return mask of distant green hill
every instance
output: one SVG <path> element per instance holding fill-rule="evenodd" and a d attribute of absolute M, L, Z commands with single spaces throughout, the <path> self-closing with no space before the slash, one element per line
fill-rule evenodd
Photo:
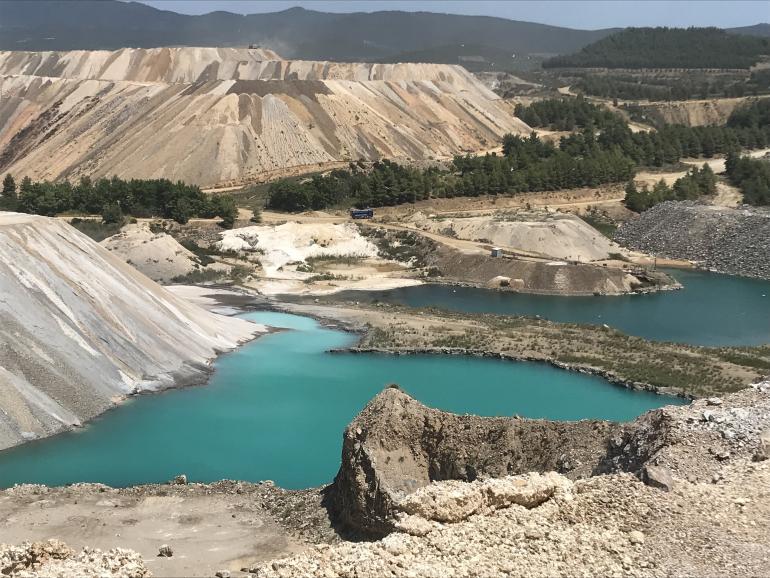
<path fill-rule="evenodd" d="M 486 46 L 488 55 L 498 51 L 508 57 L 535 53 L 552 55 L 572 52 L 609 34 L 615 30 L 585 31 L 491 17 L 443 14 L 424 12 L 325 13 L 296 8 L 274 13 L 243 15 L 221 12 L 192 16 L 156 9 L 140 3 L 109 0 L 0 0 L 0 50 L 21 50 L 115 49 L 122 47 L 150 47 L 176 45 L 197 46 L 240 46 L 256 43 L 273 48 L 283 56 L 293 58 L 357 61 L 394 61 L 407 54 L 435 50 L 438 59 L 447 60 L 453 57 L 440 55 L 450 46 Z"/>
<path fill-rule="evenodd" d="M 656 66 L 646 61 L 651 54 L 659 61 L 668 61 L 664 47 L 657 44 L 660 35 L 673 50 L 684 51 L 678 61 L 699 63 L 702 59 L 717 67 L 721 61 L 744 63 L 751 59 L 760 40 L 725 41 L 729 36 L 715 29 L 702 33 L 679 30 L 645 33 L 645 29 L 631 29 L 606 38 L 620 29 L 582 30 L 490 17 L 421 12 L 384 11 L 369 13 L 327 13 L 297 8 L 271 13 L 244 15 L 220 11 L 202 15 L 188 15 L 157 9 L 141 3 L 112 0 L 0 0 L 0 50 L 30 50 L 115 49 L 124 47 L 191 46 L 241 46 L 259 44 L 272 48 L 284 57 L 323 60 L 380 62 L 419 61 L 461 64 L 472 70 L 525 70 L 545 57 L 578 52 L 569 60 L 551 60 L 553 66 L 568 61 L 584 67 L 589 62 L 624 62 L 623 66 Z M 770 24 L 760 24 L 733 31 L 762 37 L 770 37 Z M 688 38 L 695 36 L 698 43 L 690 47 Z M 701 53 L 714 56 L 710 60 Z"/>
<path fill-rule="evenodd" d="M 539 68 L 545 56 L 551 55 L 542 55 L 522 53 L 517 54 L 513 52 L 481 44 L 467 44 L 463 43 L 435 47 L 422 50 L 403 52 L 392 57 L 389 61 L 394 62 L 426 62 L 448 64 L 459 64 L 472 72 L 493 71 L 518 71 Z"/>
<path fill-rule="evenodd" d="M 765 56 L 770 56 L 770 37 L 735 34 L 716 28 L 629 28 L 608 36 L 585 47 L 575 54 L 555 57 L 545 61 L 543 65 L 547 68 L 591 68 L 595 67 L 622 68 L 749 68 Z M 759 33 L 766 31 L 766 24 L 748 28 L 754 32 Z"/>

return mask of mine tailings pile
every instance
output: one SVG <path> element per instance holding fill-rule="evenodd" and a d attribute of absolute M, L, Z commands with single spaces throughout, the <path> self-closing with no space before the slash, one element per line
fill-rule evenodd
<path fill-rule="evenodd" d="M 428 159 L 493 148 L 505 133 L 523 134 L 529 128 L 513 116 L 510 107 L 461 66 L 429 64 L 364 64 L 281 60 L 274 52 L 259 49 L 163 48 L 83 52 L 0 52 L 0 69 L 4 97 L 0 103 L 0 172 L 31 176 L 32 180 L 111 176 L 148 178 L 161 177 L 207 186 L 230 184 L 299 169 L 307 171 L 353 160 L 376 160 L 381 158 Z"/>

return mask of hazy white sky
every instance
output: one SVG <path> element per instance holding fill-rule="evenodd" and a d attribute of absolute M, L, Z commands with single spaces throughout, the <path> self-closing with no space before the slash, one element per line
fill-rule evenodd
<path fill-rule="evenodd" d="M 680 1 L 646 0 L 629 1 L 595 0 L 522 1 L 488 0 L 303 0 L 298 1 L 272 0 L 140 0 L 158 8 L 189 14 L 201 14 L 217 10 L 223 10 L 242 14 L 279 11 L 295 6 L 322 11 L 343 12 L 390 10 L 425 11 L 497 16 L 505 18 L 587 29 L 627 26 L 708 26 L 729 27 L 749 25 L 761 22 L 770 22 L 770 0 L 734 0 L 730 1 L 706 0 Z"/>

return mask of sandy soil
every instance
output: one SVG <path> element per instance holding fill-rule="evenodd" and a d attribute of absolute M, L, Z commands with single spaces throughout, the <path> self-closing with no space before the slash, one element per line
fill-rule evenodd
<path fill-rule="evenodd" d="M 0 492 L 0 543 L 17 543 L 55 538 L 76 549 L 86 546 L 107 550 L 115 547 L 128 548 L 139 553 L 154 576 L 213 576 L 216 571 L 227 570 L 242 577 L 240 570 L 260 562 L 286 556 L 307 549 L 308 541 L 335 540 L 319 494 L 312 491 L 296 496 L 267 484 L 224 482 L 210 486 L 196 485 L 139 486 L 122 490 L 95 485 L 78 485 L 67 488 L 48 488 L 37 486 L 22 486 Z M 309 537 L 288 529 L 282 519 L 285 508 L 295 509 L 303 514 L 305 524 L 316 526 L 315 535 Z M 170 545 L 174 554 L 170 557 L 158 557 L 161 545 Z"/>
<path fill-rule="evenodd" d="M 165 233 L 153 233 L 147 222 L 126 225 L 118 234 L 103 240 L 100 244 L 108 250 L 136 268 L 155 281 L 162 283 L 167 283 L 178 277 L 184 276 L 196 270 L 203 269 L 197 257 L 175 240 L 172 236 Z M 213 264 L 209 267 L 226 272 L 231 268 L 218 264 Z"/>
<path fill-rule="evenodd" d="M 247 282 L 247 286 L 254 288 L 267 295 L 284 294 L 327 294 L 348 289 L 381 290 L 420 284 L 408 266 L 379 258 L 377 247 L 361 234 L 357 226 L 348 218 L 341 220 L 324 213 L 310 213 L 281 224 L 253 226 L 224 232 L 218 245 L 220 249 L 254 255 L 260 260 L 264 274 Z M 277 215 L 268 213 L 266 221 L 272 220 Z"/>
<path fill-rule="evenodd" d="M 552 259 L 564 259 L 580 261 L 594 261 L 606 259 L 611 252 L 622 253 L 623 249 L 581 220 L 573 215 L 539 212 L 516 211 L 516 212 L 497 212 L 494 216 L 430 218 L 422 214 L 415 214 L 410 220 L 415 228 L 465 240 L 477 241 L 520 253 Z"/>

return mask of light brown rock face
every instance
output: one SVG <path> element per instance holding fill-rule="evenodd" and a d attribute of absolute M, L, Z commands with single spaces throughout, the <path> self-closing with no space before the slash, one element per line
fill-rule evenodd
<path fill-rule="evenodd" d="M 488 418 L 466 415 L 462 416 L 427 408 L 398 389 L 390 388 L 379 393 L 346 429 L 343 441 L 342 464 L 332 487 L 330 497 L 332 508 L 341 522 L 362 533 L 383 534 L 393 529 L 393 515 L 403 503 L 406 513 L 412 513 L 408 496 L 435 481 L 450 480 L 472 481 L 481 478 L 496 478 L 528 472 L 560 471 L 571 477 L 585 477 L 593 473 L 605 453 L 609 438 L 620 429 L 618 425 L 600 421 L 560 422 L 514 418 Z M 470 500 L 482 500 L 477 491 Z"/>
<path fill-rule="evenodd" d="M 452 414 L 426 407 L 396 388 L 387 388 L 371 401 L 347 428 L 344 435 L 341 467 L 329 492 L 329 508 L 341 524 L 360 534 L 383 535 L 397 529 L 410 534 L 423 535 L 431 530 L 431 522 L 452 522 L 512 504 L 532 508 L 562 487 L 561 478 L 578 479 L 620 472 L 630 472 L 658 491 L 676 490 L 681 479 L 710 483 L 726 464 L 763 457 L 763 433 L 770 425 L 770 384 L 764 382 L 726 397 L 717 408 L 700 399 L 687 406 L 668 406 L 649 412 L 626 424 L 590 420 L 567 422 L 500 417 L 494 418 Z M 495 480 L 534 472 L 546 474 L 504 482 Z"/>
<path fill-rule="evenodd" d="M 77 178 L 82 175 L 180 179 L 205 186 L 249 181 L 298 167 L 316 168 L 350 160 L 403 159 L 427 159 L 497 147 L 504 133 L 523 133 L 529 128 L 514 117 L 509 107 L 460 66 L 425 64 L 360 64 L 277 60 L 275 55 L 242 49 L 180 48 L 147 50 L 129 49 L 114 52 L 0 53 L 0 72 L 4 96 L 0 105 L 0 171 L 43 179 Z"/>

